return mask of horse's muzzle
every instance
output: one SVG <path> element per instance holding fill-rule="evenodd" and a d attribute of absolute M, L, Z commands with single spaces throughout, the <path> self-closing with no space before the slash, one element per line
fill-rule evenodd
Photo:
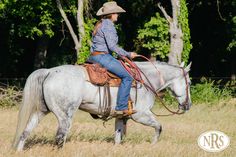
<path fill-rule="evenodd" d="M 188 111 L 192 105 L 193 104 L 189 103 L 187 104 L 179 104 L 179 109 L 184 111 Z"/>

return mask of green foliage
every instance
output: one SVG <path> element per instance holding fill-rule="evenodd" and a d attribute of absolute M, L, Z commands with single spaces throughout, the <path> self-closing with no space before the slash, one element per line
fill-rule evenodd
<path fill-rule="evenodd" d="M 163 101 L 167 104 L 169 105 L 167 106 L 174 106 L 178 105 L 178 103 L 176 99 L 172 94 L 172 92 L 168 89 L 167 89 L 163 98 Z"/>
<path fill-rule="evenodd" d="M 52 1 L 48 0 L 44 0 L 40 1 L 34 0 L 29 1 L 29 0 L 5 0 L 0 2 L 0 16 L 1 18 L 6 20 L 11 26 L 12 32 L 20 37 L 24 37 L 34 39 L 38 36 L 46 35 L 50 37 L 54 36 L 54 30 L 53 32 L 52 28 L 55 24 L 55 13 L 56 9 Z M 19 22 L 14 22 L 17 21 Z"/>
<path fill-rule="evenodd" d="M 232 28 L 232 40 L 229 44 L 227 48 L 228 51 L 232 51 L 234 47 L 235 50 L 236 48 L 236 16 L 233 16 L 231 22 L 230 21 Z M 236 9 L 236 5 L 235 3 L 235 7 Z"/>
<path fill-rule="evenodd" d="M 213 104 L 217 102 L 222 99 L 228 99 L 232 97 L 232 89 L 227 86 L 221 87 L 219 85 L 220 82 L 217 82 L 205 79 L 206 78 L 202 78 L 200 83 L 197 84 L 191 88 L 191 94 L 193 103 L 208 103 Z"/>
<path fill-rule="evenodd" d="M 164 18 L 160 17 L 160 13 L 156 13 L 156 16 L 151 18 L 151 19 L 149 22 L 145 23 L 144 28 L 138 30 L 138 36 L 136 41 L 136 45 L 139 51 L 141 49 L 140 45 L 141 46 L 151 51 L 152 56 L 159 56 L 164 59 L 166 58 L 169 52 L 170 47 L 169 38 L 169 27 L 167 22 Z"/>
<path fill-rule="evenodd" d="M 85 23 L 84 24 L 85 31 L 85 35 L 82 41 L 82 46 L 80 50 L 79 51 L 78 60 L 77 58 L 77 63 L 80 64 L 84 63 L 88 58 L 90 54 L 90 47 L 91 43 L 92 33 L 94 27 L 94 23 L 95 24 L 97 20 L 93 18 L 94 19 L 87 19 Z"/>
<path fill-rule="evenodd" d="M 188 21 L 188 9 L 186 4 L 186 0 L 180 0 L 181 5 L 180 14 L 178 18 L 179 23 L 181 26 L 183 34 L 183 40 L 184 46 L 183 44 L 182 58 L 182 62 L 183 60 L 186 64 L 188 61 L 190 52 L 192 48 L 192 44 L 190 42 L 191 35 L 190 37 L 190 31 Z"/>
<path fill-rule="evenodd" d="M 7 3 L 8 3 L 8 0 L 1 0 L 0 3 L 0 16 L 1 18 L 5 16 L 4 15 L 3 13 Z"/>

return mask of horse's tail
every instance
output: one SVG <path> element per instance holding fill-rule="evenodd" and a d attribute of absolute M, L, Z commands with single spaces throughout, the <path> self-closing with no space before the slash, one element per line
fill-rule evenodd
<path fill-rule="evenodd" d="M 42 85 L 47 76 L 48 76 L 49 72 L 47 69 L 39 69 L 31 74 L 27 79 L 24 89 L 23 94 L 23 99 L 19 109 L 18 120 L 18 122 L 15 136 L 12 147 L 14 148 L 12 149 L 16 149 L 19 143 L 20 139 L 20 138 L 26 127 L 33 113 L 38 112 L 36 111 L 40 110 L 40 106 L 44 103 L 43 92 L 42 88 L 44 87 Z"/>

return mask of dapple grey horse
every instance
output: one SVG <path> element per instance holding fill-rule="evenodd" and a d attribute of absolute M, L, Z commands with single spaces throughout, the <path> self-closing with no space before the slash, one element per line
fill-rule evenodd
<path fill-rule="evenodd" d="M 79 109 L 94 114 L 99 114 L 99 103 L 103 101 L 104 98 L 99 95 L 99 90 L 102 94 L 105 91 L 88 81 L 87 72 L 83 66 L 65 65 L 49 69 L 40 69 L 33 72 L 27 79 L 23 93 L 23 100 L 19 110 L 18 121 L 15 138 L 13 142 L 13 148 L 17 150 L 23 150 L 26 139 L 29 135 L 45 115 L 51 112 L 56 116 L 59 125 L 56 136 L 56 144 L 59 146 L 63 146 L 65 142 L 68 132 L 71 126 L 73 116 L 78 108 Z M 169 87 L 179 104 L 179 108 L 183 110 L 187 110 L 191 107 L 190 88 L 190 81 L 188 73 L 190 69 L 190 65 L 185 68 L 171 65 L 166 63 L 156 62 L 153 65 L 149 62 L 136 62 L 137 65 L 146 76 L 145 81 L 149 80 L 155 90 L 159 91 L 167 87 Z M 132 87 L 130 96 L 133 101 L 136 97 L 137 98 L 133 108 L 138 112 L 131 116 L 131 119 L 141 124 L 153 127 L 155 130 L 155 134 L 153 139 L 153 143 L 157 142 L 162 128 L 160 123 L 156 120 L 154 115 L 151 110 L 155 101 L 155 94 L 140 84 L 137 90 Z M 120 143 L 124 131 L 123 120 L 116 118 L 115 137 L 115 143 Z M 112 108 L 114 109 L 116 102 L 118 87 L 111 87 L 110 90 Z"/>

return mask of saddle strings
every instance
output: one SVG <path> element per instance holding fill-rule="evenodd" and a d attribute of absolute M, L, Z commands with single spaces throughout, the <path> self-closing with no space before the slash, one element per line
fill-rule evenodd
<path fill-rule="evenodd" d="M 99 104 L 98 113 L 102 116 L 99 118 L 105 121 L 107 121 L 107 119 L 110 115 L 111 109 L 111 101 L 110 88 L 108 84 L 105 84 L 103 87 L 103 101 L 101 104 L 101 89 L 100 91 L 101 87 L 99 85 L 98 89 L 99 87 Z"/>

